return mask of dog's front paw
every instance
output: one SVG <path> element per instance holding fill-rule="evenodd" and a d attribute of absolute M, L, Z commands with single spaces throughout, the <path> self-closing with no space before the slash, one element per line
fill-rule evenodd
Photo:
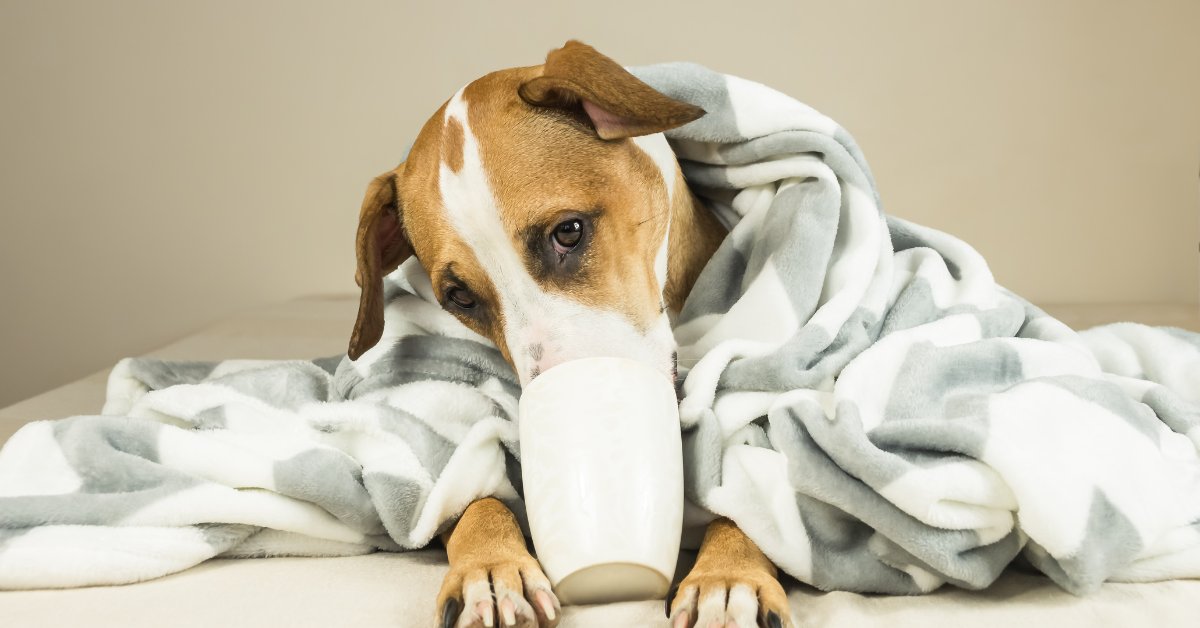
<path fill-rule="evenodd" d="M 763 570 L 731 568 L 712 569 L 694 568 L 667 600 L 671 628 L 752 628 L 757 625 L 769 628 L 789 628 L 793 626 L 786 595 L 780 583 L 773 574 Z"/>
<path fill-rule="evenodd" d="M 444 628 L 516 627 L 523 628 L 550 628 L 557 625 L 561 614 L 561 606 L 538 562 L 526 552 L 481 558 L 453 565 L 444 580 L 437 606 L 441 613 L 438 625 Z"/>

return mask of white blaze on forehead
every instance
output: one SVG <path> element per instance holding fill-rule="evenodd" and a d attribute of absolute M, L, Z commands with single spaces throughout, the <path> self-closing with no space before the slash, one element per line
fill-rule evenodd
<path fill-rule="evenodd" d="M 501 211 L 482 162 L 478 141 L 470 126 L 462 89 L 446 105 L 445 120 L 455 119 L 462 127 L 462 166 L 455 173 L 443 162 L 439 168 L 439 189 L 446 217 L 457 234 L 474 253 L 481 268 L 492 283 L 503 318 L 505 341 L 520 379 L 524 384 L 542 370 L 559 362 L 581 357 L 613 356 L 637 359 L 670 371 L 674 344 L 667 317 L 662 314 L 646 331 L 640 331 L 625 317 L 613 311 L 587 307 L 577 301 L 547 292 L 530 275 L 501 217 Z M 663 139 L 660 146 L 670 150 Z"/>

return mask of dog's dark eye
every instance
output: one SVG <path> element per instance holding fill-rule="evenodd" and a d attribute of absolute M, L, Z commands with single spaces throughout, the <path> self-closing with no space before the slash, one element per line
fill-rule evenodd
<path fill-rule="evenodd" d="M 465 289 L 458 287 L 454 287 L 446 290 L 446 298 L 457 306 L 464 309 L 469 309 L 474 307 L 476 303 L 474 297 Z"/>
<path fill-rule="evenodd" d="M 583 232 L 583 222 L 578 219 L 571 219 L 558 224 L 554 229 L 551 237 L 555 246 L 559 253 L 565 253 L 570 251 L 577 246 L 582 238 Z"/>

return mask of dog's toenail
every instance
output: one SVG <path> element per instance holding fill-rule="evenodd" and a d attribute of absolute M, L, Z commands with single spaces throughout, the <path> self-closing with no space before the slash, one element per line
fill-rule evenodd
<path fill-rule="evenodd" d="M 782 624 L 780 616 L 776 612 L 770 611 L 767 615 L 767 628 L 782 628 Z"/>
<path fill-rule="evenodd" d="M 509 599 L 505 597 L 499 604 L 500 611 L 506 626 L 512 626 L 516 624 L 515 609 L 513 602 Z"/>
<path fill-rule="evenodd" d="M 482 619 L 485 628 L 493 628 L 494 624 L 494 615 L 491 600 L 487 601 L 481 601 L 476 604 L 476 612 Z"/>
<path fill-rule="evenodd" d="M 671 614 L 671 609 L 672 603 L 678 591 L 678 584 L 674 584 L 669 590 L 665 599 L 665 615 L 669 618 Z"/>
<path fill-rule="evenodd" d="M 689 622 L 689 615 L 688 611 L 682 611 L 680 615 L 675 618 L 672 628 L 688 628 Z"/>
<path fill-rule="evenodd" d="M 455 598 L 448 598 L 444 605 L 442 615 L 442 628 L 451 628 L 458 617 L 461 607 L 461 602 Z"/>
<path fill-rule="evenodd" d="M 535 594 L 535 598 L 537 603 L 549 621 L 554 621 L 556 618 L 556 613 L 553 602 L 550 598 L 550 596 L 545 590 L 538 590 Z"/>

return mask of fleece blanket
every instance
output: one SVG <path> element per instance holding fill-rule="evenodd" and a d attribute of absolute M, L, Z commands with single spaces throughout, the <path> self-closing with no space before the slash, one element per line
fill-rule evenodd
<path fill-rule="evenodd" d="M 983 257 L 960 239 L 884 214 L 867 163 L 846 130 L 813 109 L 762 85 L 685 63 L 636 68 L 636 74 L 660 91 L 708 110 L 708 116 L 667 134 L 691 186 L 732 231 L 700 276 L 677 321 L 689 526 L 719 515 L 733 519 L 784 572 L 820 588 L 911 594 L 942 586 L 985 587 L 1014 560 L 1033 566 L 1070 591 L 1084 594 L 1106 580 L 1138 581 L 1200 576 L 1200 336 L 1124 323 L 1078 333 L 996 284 Z M 475 498 L 497 495 L 522 516 L 516 413 L 519 385 L 497 350 L 436 306 L 425 271 L 412 259 L 387 278 L 386 330 L 381 344 L 356 361 L 176 363 L 127 359 L 114 369 L 103 414 L 28 424 L 0 450 L 0 588 L 62 587 L 139 581 L 181 570 L 214 556 L 333 555 L 416 548 L 427 544 Z"/>

